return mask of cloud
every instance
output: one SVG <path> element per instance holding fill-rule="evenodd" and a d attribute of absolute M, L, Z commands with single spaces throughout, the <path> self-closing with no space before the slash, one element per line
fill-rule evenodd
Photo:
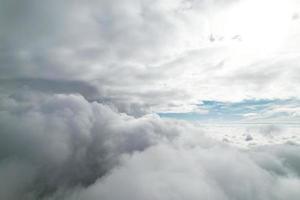
<path fill-rule="evenodd" d="M 287 144 L 300 145 L 300 138 L 297 133 L 299 132 L 299 126 L 294 124 L 282 124 L 254 123 L 219 123 L 205 124 L 194 122 L 197 126 L 201 127 L 202 132 L 208 137 L 226 144 L 237 147 L 243 149 L 250 149 L 262 146 L 269 146 L 281 144 Z"/>
<path fill-rule="evenodd" d="M 208 0 L 204 1 L 158 0 L 109 0 L 63 1 L 25 0 L 21 2 L 14 0 L 0 0 L 0 199 L 8 200 L 27 199 L 55 200 L 66 199 L 165 199 L 210 199 L 214 200 L 249 199 L 299 199 L 299 148 L 294 128 L 289 138 L 283 139 L 285 129 L 268 128 L 246 129 L 254 140 L 246 141 L 245 129 L 226 135 L 231 129 L 206 129 L 195 123 L 163 119 L 154 113 L 185 112 L 207 113 L 207 109 L 201 109 L 198 105 L 204 100 L 234 102 L 250 99 L 286 99 L 299 97 L 299 72 L 298 59 L 299 44 L 297 20 L 291 23 L 290 31 L 281 49 L 261 54 L 243 46 L 247 38 L 233 30 L 226 32 L 228 26 L 219 29 L 224 21 L 224 15 L 230 17 L 232 9 L 246 1 Z M 267 116 L 282 112 L 298 116 L 297 104 L 290 104 L 280 108 L 272 106 Z M 244 39 L 238 43 L 231 38 L 238 34 Z M 210 35 L 218 39 L 210 42 Z"/>
<path fill-rule="evenodd" d="M 27 93 L 16 94 L 8 98 L 1 98 L 1 105 L 0 121 L 1 131 L 1 147 L 0 160 L 3 170 L 0 174 L 4 176 L 9 176 L 9 174 L 17 174 L 12 177 L 12 188 L 4 182 L 0 184 L 7 189 L 1 198 L 5 197 L 7 193 L 16 194 L 11 199 L 25 198 L 28 193 L 33 193 L 35 197 L 41 198 L 55 192 L 56 190 L 75 186 L 86 186 L 91 184 L 97 179 L 104 175 L 118 163 L 118 157 L 122 154 L 129 154 L 135 151 L 141 151 L 148 147 L 165 138 L 172 138 L 176 133 L 176 127 L 160 127 L 162 122 L 154 117 L 145 117 L 137 119 L 123 114 L 116 113 L 106 106 L 96 103 L 87 102 L 81 95 L 54 94 L 51 95 L 25 91 Z M 29 182 L 27 187 L 21 184 L 20 189 L 27 188 L 24 193 L 17 191 L 19 182 Z M 23 170 L 28 171 L 28 177 L 17 176 L 23 173 Z M 161 129 L 165 132 L 160 133 Z M 13 170 L 7 172 L 4 170 Z"/>
<path fill-rule="evenodd" d="M 32 0 L 20 3 L 13 1 L 2 0 L 0 23 L 1 29 L 0 40 L 1 44 L 0 55 L 0 78 L 10 82 L 16 81 L 19 85 L 21 80 L 45 82 L 80 82 L 86 85 L 93 85 L 101 94 L 94 94 L 92 98 L 102 101 L 107 100 L 121 111 L 136 116 L 140 116 L 146 113 L 167 111 L 168 110 L 177 112 L 197 109 L 194 105 L 205 99 L 224 101 L 238 101 L 251 98 L 284 98 L 298 97 L 298 55 L 294 53 L 298 51 L 296 35 L 298 30 L 294 24 L 285 44 L 277 51 L 271 54 L 263 55 L 250 53 L 241 45 L 232 45 L 226 41 L 225 33 L 212 33 L 211 27 L 218 27 L 224 18 L 222 14 L 230 13 L 233 7 L 240 5 L 245 1 L 152 1 L 128 0 L 120 2 L 100 0 L 71 2 L 67 1 L 53 1 L 49 2 Z M 211 34 L 219 35 L 225 40 L 212 44 L 208 41 Z M 11 16 L 16 10 L 18 14 Z M 231 38 L 239 33 L 235 33 Z"/>
<path fill-rule="evenodd" d="M 269 199 L 280 199 L 287 194 L 288 199 L 295 199 L 299 193 L 296 189 L 300 182 L 298 176 L 300 174 L 298 161 L 299 149 L 298 145 L 282 144 L 275 146 L 252 148 L 246 151 L 218 141 L 206 130 L 201 127 L 189 123 L 170 120 L 163 120 L 153 114 L 137 118 L 121 114 L 102 104 L 95 102 L 89 102 L 80 95 L 68 94 L 52 94 L 33 91 L 26 91 L 17 93 L 9 97 L 2 97 L 0 117 L 1 135 L 0 172 L 1 198 L 12 200 L 17 199 L 120 199 L 172 199 L 176 198 L 195 199 Z"/>
<path fill-rule="evenodd" d="M 270 148 L 273 154 L 266 153 L 266 149 L 252 153 L 242 152 L 223 146 L 216 145 L 205 148 L 201 146 L 187 147 L 167 145 L 160 145 L 152 147 L 141 153 L 136 153 L 132 157 L 125 159 L 123 166 L 116 169 L 108 176 L 86 189 L 76 191 L 69 199 L 113 199 L 206 199 L 218 199 L 222 200 L 229 199 L 280 199 L 287 195 L 285 198 L 290 199 L 296 199 L 300 192 L 296 189 L 300 183 L 298 177 L 294 175 L 289 176 L 295 172 L 292 167 L 288 167 L 289 163 L 293 165 L 296 157 L 278 155 L 280 150 L 288 151 L 290 155 L 300 151 L 298 147 L 283 146 L 279 148 L 275 147 Z M 288 170 L 283 174 L 276 171 L 276 167 L 280 167 L 281 170 Z M 265 158 L 269 160 L 256 161 L 253 157 Z M 284 162 L 279 160 L 284 158 Z M 118 187 L 118 192 L 114 191 Z"/>

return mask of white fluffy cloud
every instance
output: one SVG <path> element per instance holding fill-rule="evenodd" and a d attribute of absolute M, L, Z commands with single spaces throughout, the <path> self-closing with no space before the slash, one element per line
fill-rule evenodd
<path fill-rule="evenodd" d="M 31 93 L 27 92 L 23 94 L 17 94 L 12 97 L 1 99 L 0 125 L 1 129 L 1 151 L 0 155 L 1 169 L 1 187 L 5 192 L 0 194 L 2 199 L 18 199 L 33 192 L 35 198 L 51 194 L 57 190 L 79 185 L 88 185 L 107 173 L 112 167 L 118 163 L 118 157 L 124 153 L 129 154 L 135 151 L 142 151 L 146 148 L 158 142 L 173 138 L 178 132 L 176 126 L 165 126 L 162 121 L 150 116 L 137 119 L 123 114 L 116 113 L 106 106 L 96 103 L 90 103 L 81 96 L 75 95 L 54 94 L 50 95 Z M 6 184 L 6 177 L 10 177 L 11 183 Z"/>
<path fill-rule="evenodd" d="M 211 133 L 204 129 L 186 122 L 162 120 L 158 116 L 150 115 L 139 118 L 135 118 L 112 110 L 107 106 L 94 102 L 89 102 L 79 95 L 37 93 L 27 91 L 22 93 L 17 93 L 12 96 L 1 98 L 0 124 L 1 128 L 0 181 L 1 199 L 13 200 L 18 199 L 122 199 L 221 199 L 283 199 L 296 199 L 299 195 L 298 187 L 300 183 L 299 176 L 299 146 L 291 144 L 274 145 L 243 150 L 210 138 Z"/>
<path fill-rule="evenodd" d="M 81 199 L 141 199 L 217 199 L 221 200 L 230 199 L 296 199 L 300 192 L 296 190 L 300 183 L 298 178 L 292 177 L 284 172 L 275 172 L 277 165 L 283 165 L 280 156 L 255 151 L 256 157 L 272 156 L 268 161 L 256 161 L 247 153 L 234 150 L 226 147 L 214 146 L 206 148 L 202 147 L 184 147 L 160 145 L 149 149 L 144 152 L 133 155 L 130 159 L 126 160 L 123 166 L 114 170 L 113 173 L 106 177 L 101 181 L 96 182 L 93 186 L 75 193 L 70 199 L 76 198 Z M 287 160 L 288 164 L 294 164 L 292 160 Z M 284 170 L 290 170 L 283 166 L 279 166 Z"/>

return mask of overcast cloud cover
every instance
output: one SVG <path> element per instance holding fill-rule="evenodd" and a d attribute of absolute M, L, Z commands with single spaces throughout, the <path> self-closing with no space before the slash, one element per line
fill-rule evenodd
<path fill-rule="evenodd" d="M 59 200 L 63 199 L 100 200 L 174 200 L 179 199 L 196 200 L 298 200 L 300 196 L 300 149 L 299 145 L 300 93 L 300 5 L 298 0 L 90 0 L 83 1 L 51 0 L 0 0 L 0 199 L 11 200 Z M 203 122 L 225 123 L 222 125 L 204 125 Z"/>

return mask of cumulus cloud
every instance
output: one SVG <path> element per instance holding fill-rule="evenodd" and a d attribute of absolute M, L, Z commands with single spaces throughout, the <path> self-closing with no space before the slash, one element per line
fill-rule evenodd
<path fill-rule="evenodd" d="M 299 147 L 291 144 L 282 144 L 278 146 L 260 147 L 245 151 L 207 137 L 206 131 L 187 122 L 164 120 L 154 115 L 150 115 L 138 118 L 119 113 L 104 105 L 96 102 L 89 102 L 80 95 L 68 94 L 51 94 L 26 91 L 22 93 L 17 93 L 9 97 L 1 97 L 0 124 L 1 128 L 0 181 L 1 190 L 0 197 L 4 199 L 115 199 L 220 199 L 283 199 L 295 199 L 299 194 L 298 187 L 300 183 L 299 178 Z"/>
<path fill-rule="evenodd" d="M 298 156 L 294 153 L 299 151 L 299 147 L 293 146 L 284 146 L 259 149 L 253 152 L 244 152 L 225 146 L 217 145 L 202 146 L 198 144 L 197 146 L 188 146 L 165 144 L 161 144 L 150 148 L 141 153 L 135 153 L 133 156 L 124 158 L 122 167 L 114 169 L 112 173 L 88 188 L 76 190 L 69 199 L 159 199 L 218 199 L 222 200 L 227 199 L 297 199 L 299 192 L 297 188 L 300 184 L 297 173 L 298 169 Z"/>
<path fill-rule="evenodd" d="M 138 119 L 114 112 L 108 107 L 98 103 L 90 103 L 79 95 L 72 95 L 60 94 L 54 95 L 27 93 L 19 94 L 1 100 L 0 124 L 1 128 L 1 150 L 0 157 L 1 161 L 2 187 L 6 191 L 1 198 L 10 199 L 5 195 L 16 195 L 14 199 L 21 198 L 26 194 L 18 191 L 20 181 L 22 189 L 26 186 L 26 192 L 32 193 L 38 197 L 43 197 L 53 193 L 57 190 L 75 186 L 86 186 L 91 184 L 96 180 L 106 174 L 112 167 L 118 163 L 118 157 L 124 153 L 129 154 L 135 151 L 142 151 L 149 146 L 167 138 L 172 139 L 177 133 L 176 127 L 162 126 L 162 122 L 154 117 L 144 117 Z M 6 185 L 6 176 L 11 176 L 11 184 Z"/>

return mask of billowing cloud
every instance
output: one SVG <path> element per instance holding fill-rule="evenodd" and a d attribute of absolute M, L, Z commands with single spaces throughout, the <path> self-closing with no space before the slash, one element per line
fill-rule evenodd
<path fill-rule="evenodd" d="M 300 183 L 296 175 L 292 176 L 288 175 L 297 172 L 292 170 L 297 164 L 298 155 L 291 156 L 290 153 L 299 151 L 298 147 L 291 147 L 287 146 L 280 150 L 283 150 L 292 157 L 281 157 L 279 150 L 275 147 L 270 149 L 276 151 L 275 155 L 270 154 L 258 151 L 252 154 L 236 151 L 226 147 L 215 146 L 207 148 L 201 147 L 174 147 L 161 145 L 149 149 L 142 153 L 137 153 L 125 162 L 123 167 L 115 169 L 111 174 L 87 189 L 76 192 L 70 199 L 76 198 L 81 199 L 165 199 L 218 199 L 222 200 L 229 199 L 297 199 L 299 192 L 297 189 Z M 254 156 L 264 160 L 255 160 L 251 157 Z M 278 167 L 282 171 L 276 171 Z M 285 163 L 279 160 L 284 159 Z M 287 165 L 293 166 L 290 169 Z"/>
<path fill-rule="evenodd" d="M 137 119 L 123 114 L 116 113 L 106 106 L 96 103 L 90 103 L 81 96 L 60 94 L 52 95 L 31 93 L 27 91 L 23 94 L 17 94 L 11 97 L 1 99 L 0 125 L 1 129 L 1 148 L 0 159 L 1 163 L 2 187 L 5 192 L 0 194 L 2 199 L 13 199 L 26 198 L 20 195 L 32 193 L 37 197 L 42 197 L 53 193 L 57 190 L 75 186 L 88 186 L 107 173 L 112 167 L 118 163 L 118 157 L 123 154 L 129 154 L 135 151 L 142 151 L 146 148 L 160 141 L 173 138 L 178 132 L 177 128 L 172 126 L 165 126 L 162 121 L 150 116 Z M 6 176 L 11 177 L 12 186 L 6 184 Z M 23 173 L 25 173 L 23 181 Z"/>
<path fill-rule="evenodd" d="M 0 177 L 1 199 L 13 200 L 18 199 L 86 199 L 172 199 L 176 198 L 195 199 L 254 199 L 295 199 L 299 194 L 298 187 L 300 183 L 299 176 L 299 146 L 291 144 L 282 144 L 275 146 L 252 148 L 245 151 L 214 139 L 210 139 L 210 133 L 198 126 L 185 122 L 162 120 L 158 116 L 152 115 L 136 118 L 127 115 L 121 114 L 102 104 L 85 100 L 81 95 L 65 94 L 51 94 L 26 91 L 25 93 L 17 93 L 12 96 L 1 98 L 1 107 L 0 118 L 1 132 Z"/>

